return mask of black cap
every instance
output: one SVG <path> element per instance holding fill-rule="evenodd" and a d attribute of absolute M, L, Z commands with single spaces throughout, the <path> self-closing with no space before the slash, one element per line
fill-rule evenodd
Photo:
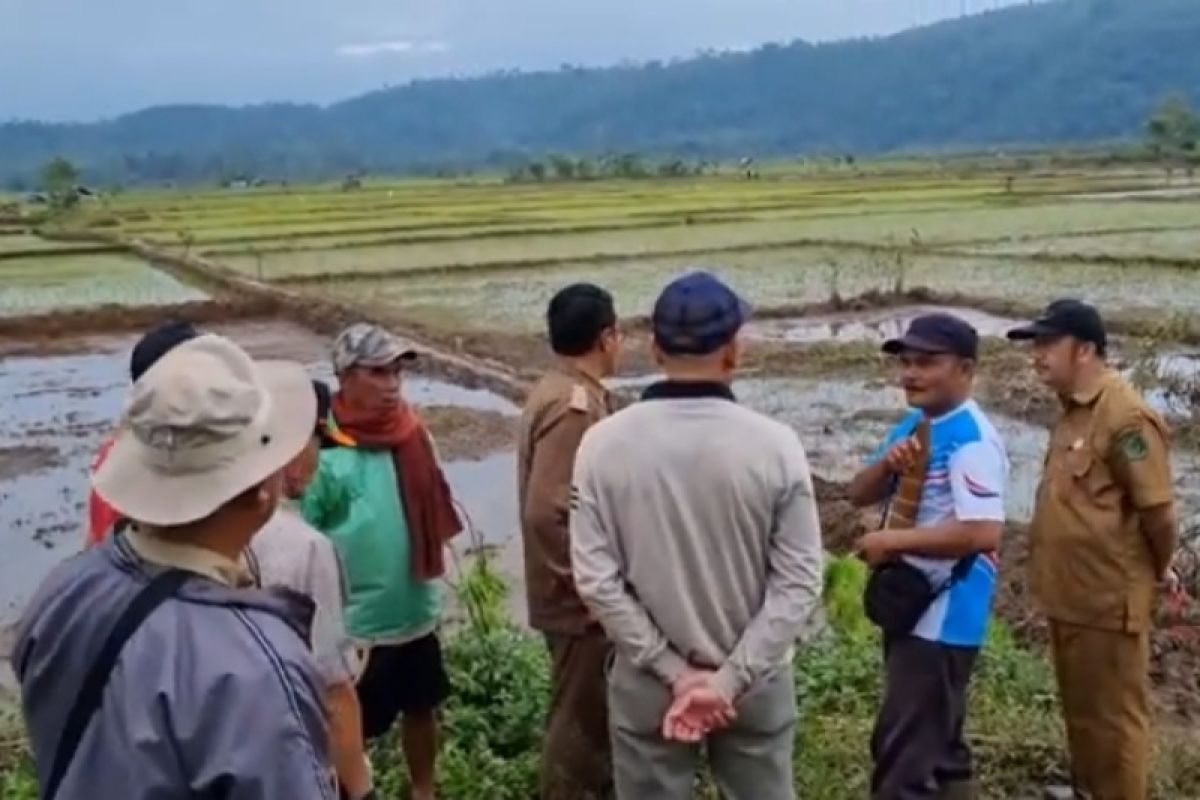
<path fill-rule="evenodd" d="M 1010 340 L 1020 341 L 1044 337 L 1071 336 L 1081 341 L 1093 343 L 1102 355 L 1107 349 L 1107 335 L 1102 318 L 1094 306 L 1076 299 L 1061 299 L 1050 303 L 1040 316 L 1027 325 L 1010 330 L 1007 335 Z"/>
<path fill-rule="evenodd" d="M 916 317 L 910 323 L 904 335 L 898 338 L 888 340 L 883 345 L 883 352 L 894 355 L 907 351 L 912 351 L 931 354 L 952 354 L 965 358 L 976 359 L 978 354 L 978 334 L 973 326 L 959 318 L 947 313 L 933 313 Z"/>
<path fill-rule="evenodd" d="M 199 333 L 190 323 L 179 321 L 171 321 L 162 324 L 147 332 L 135 346 L 131 354 L 130 365 L 131 380 L 135 382 L 159 360 L 178 345 L 197 337 Z"/>

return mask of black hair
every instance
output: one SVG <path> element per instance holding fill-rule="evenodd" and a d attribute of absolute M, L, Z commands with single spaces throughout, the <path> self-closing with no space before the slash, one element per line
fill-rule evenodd
<path fill-rule="evenodd" d="M 135 346 L 130 357 L 130 377 L 134 383 L 159 360 L 178 345 L 197 337 L 199 333 L 190 323 L 182 321 L 168 321 L 147 332 Z"/>
<path fill-rule="evenodd" d="M 587 283 L 576 283 L 561 289 L 550 301 L 547 312 L 547 319 L 551 346 L 555 353 L 570 357 L 584 355 L 596 347 L 604 331 L 615 326 L 617 319 L 613 298 L 609 292 L 595 285 Z"/>

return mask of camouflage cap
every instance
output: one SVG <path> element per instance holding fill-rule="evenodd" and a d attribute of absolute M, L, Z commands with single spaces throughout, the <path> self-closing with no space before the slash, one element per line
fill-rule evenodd
<path fill-rule="evenodd" d="M 387 366 L 399 360 L 412 360 L 418 356 L 418 349 L 408 340 L 393 334 L 379 326 L 367 323 L 356 323 L 340 333 L 334 342 L 332 360 L 335 373 L 339 374 L 355 366 L 372 367 Z"/>

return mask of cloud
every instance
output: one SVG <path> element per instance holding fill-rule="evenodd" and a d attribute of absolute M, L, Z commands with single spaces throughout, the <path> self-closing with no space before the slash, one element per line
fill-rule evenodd
<path fill-rule="evenodd" d="M 340 56 L 350 58 L 371 58 L 380 56 L 401 54 L 408 55 L 420 55 L 439 54 L 448 52 L 450 48 L 446 42 L 440 41 L 415 42 L 402 40 L 345 45 L 338 48 L 335 52 Z"/>

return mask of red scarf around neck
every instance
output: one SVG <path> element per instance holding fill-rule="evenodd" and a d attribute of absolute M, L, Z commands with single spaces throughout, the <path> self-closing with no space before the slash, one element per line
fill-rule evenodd
<path fill-rule="evenodd" d="M 412 565 L 414 577 L 425 582 L 441 577 L 445 572 L 444 547 L 463 527 L 453 503 L 451 491 L 437 460 L 430 435 L 416 411 L 404 401 L 393 411 L 382 414 L 361 412 L 348 406 L 340 392 L 333 397 L 332 408 L 337 427 L 355 440 L 357 446 L 364 449 L 391 451 L 412 543 Z"/>

